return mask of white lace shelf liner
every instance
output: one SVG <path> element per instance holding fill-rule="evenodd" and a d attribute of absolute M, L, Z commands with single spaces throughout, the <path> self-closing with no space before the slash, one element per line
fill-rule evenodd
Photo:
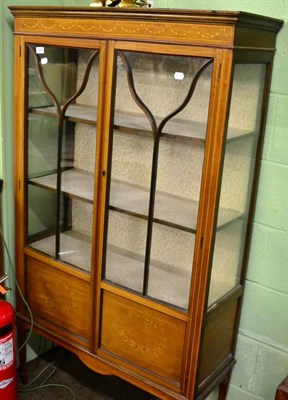
<path fill-rule="evenodd" d="M 196 228 L 198 209 L 198 202 L 166 193 L 157 191 L 155 201 L 154 221 L 188 231 L 195 232 Z M 143 218 L 147 218 L 149 203 L 149 191 L 140 186 L 112 179 L 110 191 L 110 208 L 120 212 L 133 214 Z M 94 175 L 78 169 L 70 169 L 62 172 L 62 192 L 68 196 L 77 198 L 91 202 L 93 201 Z M 218 229 L 241 217 L 241 213 L 237 211 L 228 209 L 219 208 Z M 54 190 L 56 190 L 56 185 L 57 177 L 55 173 L 37 178 L 30 179 L 29 182 L 38 186 Z"/>
<path fill-rule="evenodd" d="M 188 307 L 189 290 L 191 277 L 191 270 L 177 267 L 155 260 L 151 260 L 150 266 L 148 296 L 184 309 Z M 143 285 L 144 261 L 144 257 L 127 250 L 121 249 L 115 246 L 108 246 L 106 258 L 106 275 L 105 279 L 112 283 L 137 292 L 141 294 Z M 91 255 L 91 240 L 86 236 L 72 231 L 60 234 L 60 259 L 61 261 L 84 271 L 90 273 Z M 33 248 L 53 257 L 55 256 L 55 236 L 51 236 L 29 245 Z M 213 282 L 209 297 L 209 304 L 213 303 L 232 289 L 228 282 Z"/>
<path fill-rule="evenodd" d="M 178 118 L 173 118 L 164 126 L 163 133 L 168 135 L 194 139 L 195 140 L 205 141 L 206 133 L 206 122 L 182 120 Z M 132 112 L 116 110 L 115 112 L 114 123 L 114 128 L 127 128 L 142 131 L 151 132 L 151 127 L 148 119 L 144 113 L 140 114 Z M 93 106 L 80 104 L 71 104 L 66 111 L 65 115 L 68 120 L 96 125 L 97 121 L 97 108 Z M 240 129 L 236 127 L 229 127 L 229 140 L 239 139 L 246 136 L 250 136 L 253 132 L 249 130 Z M 55 117 L 56 115 L 55 107 L 51 106 L 50 107 L 34 108 L 30 110 L 34 113 Z M 158 126 L 162 119 L 162 118 L 156 116 L 156 121 Z"/>

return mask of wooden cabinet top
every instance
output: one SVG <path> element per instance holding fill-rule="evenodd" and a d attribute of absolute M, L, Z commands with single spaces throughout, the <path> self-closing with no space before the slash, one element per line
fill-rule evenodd
<path fill-rule="evenodd" d="M 184 10 L 177 9 L 113 8 L 81 7 L 62 7 L 40 6 L 36 7 L 28 6 L 11 6 L 10 9 L 15 18 L 15 34 L 39 33 L 44 35 L 55 36 L 59 34 L 75 37 L 75 34 L 82 36 L 89 37 L 122 39 L 151 40 L 156 42 L 163 41 L 167 42 L 172 40 L 179 43 L 190 43 L 208 46 L 218 46 L 231 48 L 244 46 L 265 49 L 274 49 L 276 36 L 284 21 L 267 17 L 244 12 L 228 11 Z"/>

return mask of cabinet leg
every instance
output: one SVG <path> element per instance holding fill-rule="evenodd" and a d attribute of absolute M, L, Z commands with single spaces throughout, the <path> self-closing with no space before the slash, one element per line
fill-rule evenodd
<path fill-rule="evenodd" d="M 20 349 L 19 354 L 19 375 L 21 380 L 24 385 L 28 383 L 28 379 L 27 360 L 26 345 L 25 345 Z M 18 346 L 22 346 L 26 339 L 26 330 L 24 326 L 23 327 L 23 323 L 18 320 L 17 325 L 17 332 Z"/>
<path fill-rule="evenodd" d="M 231 375 L 231 373 L 229 373 L 224 381 L 220 383 L 219 387 L 218 400 L 226 400 L 228 392 L 229 386 Z"/>

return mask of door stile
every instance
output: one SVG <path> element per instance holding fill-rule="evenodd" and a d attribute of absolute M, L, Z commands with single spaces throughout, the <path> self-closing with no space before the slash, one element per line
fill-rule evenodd
<path fill-rule="evenodd" d="M 15 178 L 14 185 L 15 217 L 15 236 L 16 240 L 15 265 L 17 265 L 17 279 L 25 297 L 25 290 L 24 286 L 25 278 L 25 274 L 24 270 L 25 264 L 25 259 L 23 250 L 25 246 L 26 238 L 26 224 L 27 216 L 25 212 L 26 208 L 25 204 L 27 200 L 26 196 L 25 181 L 25 172 L 27 168 L 25 158 L 25 154 L 27 150 L 27 140 L 25 132 L 26 126 L 25 120 L 26 97 L 25 95 L 27 82 L 25 74 L 27 61 L 25 47 L 25 38 L 16 36 L 14 44 L 15 49 L 14 68 L 15 68 L 14 77 L 16 83 L 15 88 L 14 113 L 14 161 L 14 172 Z M 25 307 L 21 300 L 17 295 L 17 309 L 24 313 Z M 22 151 L 24 147 L 25 152 Z"/>
<path fill-rule="evenodd" d="M 97 353 L 100 343 L 101 321 L 102 298 L 101 293 L 101 283 L 103 276 L 103 270 L 105 263 L 105 251 L 103 251 L 107 228 L 107 202 L 109 198 L 107 187 L 109 187 L 110 179 L 108 175 L 109 167 L 109 154 L 112 143 L 111 126 L 111 122 L 113 118 L 114 97 L 113 93 L 114 89 L 115 73 L 115 49 L 114 42 L 110 41 L 103 44 L 103 54 L 100 65 L 100 77 L 98 118 L 97 131 L 99 136 L 97 141 L 96 158 L 96 177 L 94 218 L 95 238 L 96 247 L 94 257 L 96 261 L 95 276 L 91 277 L 94 284 L 93 304 L 94 322 L 92 325 L 94 332 L 92 335 L 93 339 L 92 345 L 93 351 Z"/>

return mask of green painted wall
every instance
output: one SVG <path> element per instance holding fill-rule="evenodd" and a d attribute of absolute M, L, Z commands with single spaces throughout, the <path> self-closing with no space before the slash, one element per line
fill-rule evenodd
<path fill-rule="evenodd" d="M 287 27 L 288 17 L 288 0 L 222 0 L 214 1 L 206 0 L 154 0 L 155 7 L 240 10 L 284 19 L 286 23 L 278 36 L 274 68 L 260 181 L 245 294 L 237 350 L 237 363 L 233 373 L 227 400 L 273 400 L 276 387 L 288 372 L 288 218 L 287 206 L 288 196 L 288 31 Z M 0 174 L 4 179 L 3 203 L 4 201 L 3 219 L 5 238 L 13 256 L 13 220 L 13 112 L 13 20 L 7 9 L 7 5 L 89 5 L 90 1 L 78 0 L 54 0 L 46 1 L 2 0 L 0 6 L 1 30 L 0 55 L 0 140 Z M 210 399 L 216 398 L 215 394 L 211 394 Z"/>

